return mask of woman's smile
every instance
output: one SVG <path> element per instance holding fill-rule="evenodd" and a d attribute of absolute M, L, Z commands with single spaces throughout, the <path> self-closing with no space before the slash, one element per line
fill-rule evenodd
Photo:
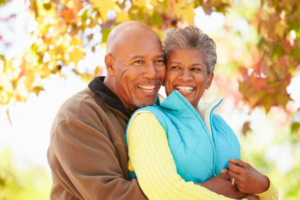
<path fill-rule="evenodd" d="M 176 90 L 184 96 L 190 95 L 191 94 L 195 91 L 195 87 L 190 86 L 186 86 L 180 85 L 179 86 L 175 86 L 175 90 Z"/>

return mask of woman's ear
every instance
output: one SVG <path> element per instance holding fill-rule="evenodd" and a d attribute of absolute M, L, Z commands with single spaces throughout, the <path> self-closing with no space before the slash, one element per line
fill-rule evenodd
<path fill-rule="evenodd" d="M 107 70 L 108 74 L 111 76 L 115 76 L 115 61 L 112 55 L 111 54 L 107 54 L 105 57 L 105 63 Z"/>
<path fill-rule="evenodd" d="M 206 87 L 206 89 L 210 89 L 208 88 L 210 87 L 214 77 L 214 72 L 213 72 L 209 74 L 208 75 Z"/>

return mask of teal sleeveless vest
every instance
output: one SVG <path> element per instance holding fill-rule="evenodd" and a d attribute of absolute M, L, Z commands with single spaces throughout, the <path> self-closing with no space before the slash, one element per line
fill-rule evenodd
<path fill-rule="evenodd" d="M 173 91 L 161 104 L 158 100 L 155 106 L 149 106 L 138 110 L 131 116 L 134 116 L 137 112 L 146 111 L 151 112 L 157 118 L 167 135 L 169 146 L 175 162 L 178 174 L 186 181 L 192 181 L 195 183 L 202 183 L 213 177 L 215 175 L 220 175 L 221 169 L 227 169 L 229 158 L 236 159 L 240 159 L 240 145 L 236 136 L 232 130 L 224 120 L 219 115 L 213 114 L 214 110 L 221 102 L 211 109 L 209 118 L 211 131 L 209 131 L 202 117 L 192 105 L 177 91 Z M 131 178 L 136 178 L 135 172 L 130 172 Z M 126 131 L 126 143 L 127 141 L 127 129 Z M 131 117 L 128 124 L 130 124 L 132 118 Z"/>

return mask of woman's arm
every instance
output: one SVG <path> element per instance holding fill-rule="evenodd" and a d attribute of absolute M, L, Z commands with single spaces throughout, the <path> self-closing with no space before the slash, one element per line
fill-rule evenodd
<path fill-rule="evenodd" d="M 221 174 L 227 173 L 233 178 L 235 179 L 234 183 L 241 192 L 249 194 L 254 194 L 260 198 L 260 200 L 277 200 L 278 198 L 278 191 L 268 177 L 263 175 L 254 168 L 253 165 L 241 147 L 241 160 L 237 159 L 229 159 L 230 164 L 228 166 L 229 170 L 222 170 Z"/>
<path fill-rule="evenodd" d="M 169 147 L 167 137 L 165 131 L 154 115 L 149 112 L 142 112 L 135 115 L 130 124 L 128 130 L 128 147 L 131 167 L 133 168 L 137 176 L 139 184 L 143 191 L 150 200 L 162 199 L 166 200 L 181 199 L 186 199 L 190 200 L 194 199 L 203 200 L 220 200 L 231 199 L 213 192 L 203 187 L 190 182 L 185 182 L 177 173 L 176 167 Z M 232 186 L 230 182 L 224 179 L 224 188 L 228 188 L 228 190 L 236 190 L 236 188 Z"/>

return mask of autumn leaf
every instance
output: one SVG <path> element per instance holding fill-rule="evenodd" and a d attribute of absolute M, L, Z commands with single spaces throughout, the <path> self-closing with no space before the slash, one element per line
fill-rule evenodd
<path fill-rule="evenodd" d="M 283 37 L 284 35 L 284 33 L 288 26 L 285 21 L 282 20 L 278 22 L 275 24 L 275 31 L 279 37 Z"/>
<path fill-rule="evenodd" d="M 250 127 L 250 122 L 248 121 L 244 123 L 242 128 L 242 132 L 246 137 L 249 131 L 250 133 L 252 131 Z"/>
<path fill-rule="evenodd" d="M 84 58 L 84 52 L 81 51 L 80 48 L 74 48 L 72 51 L 67 53 L 67 54 L 69 57 L 70 58 L 66 61 L 66 65 L 67 65 L 72 62 L 74 62 L 75 66 L 77 66 L 78 62 Z"/>
<path fill-rule="evenodd" d="M 118 1 L 116 0 L 91 0 L 92 3 L 94 7 L 98 9 L 101 15 L 102 20 L 105 22 L 107 21 L 107 14 L 109 10 L 113 10 L 117 12 L 121 12 L 121 10 L 119 6 L 117 4 Z"/>

